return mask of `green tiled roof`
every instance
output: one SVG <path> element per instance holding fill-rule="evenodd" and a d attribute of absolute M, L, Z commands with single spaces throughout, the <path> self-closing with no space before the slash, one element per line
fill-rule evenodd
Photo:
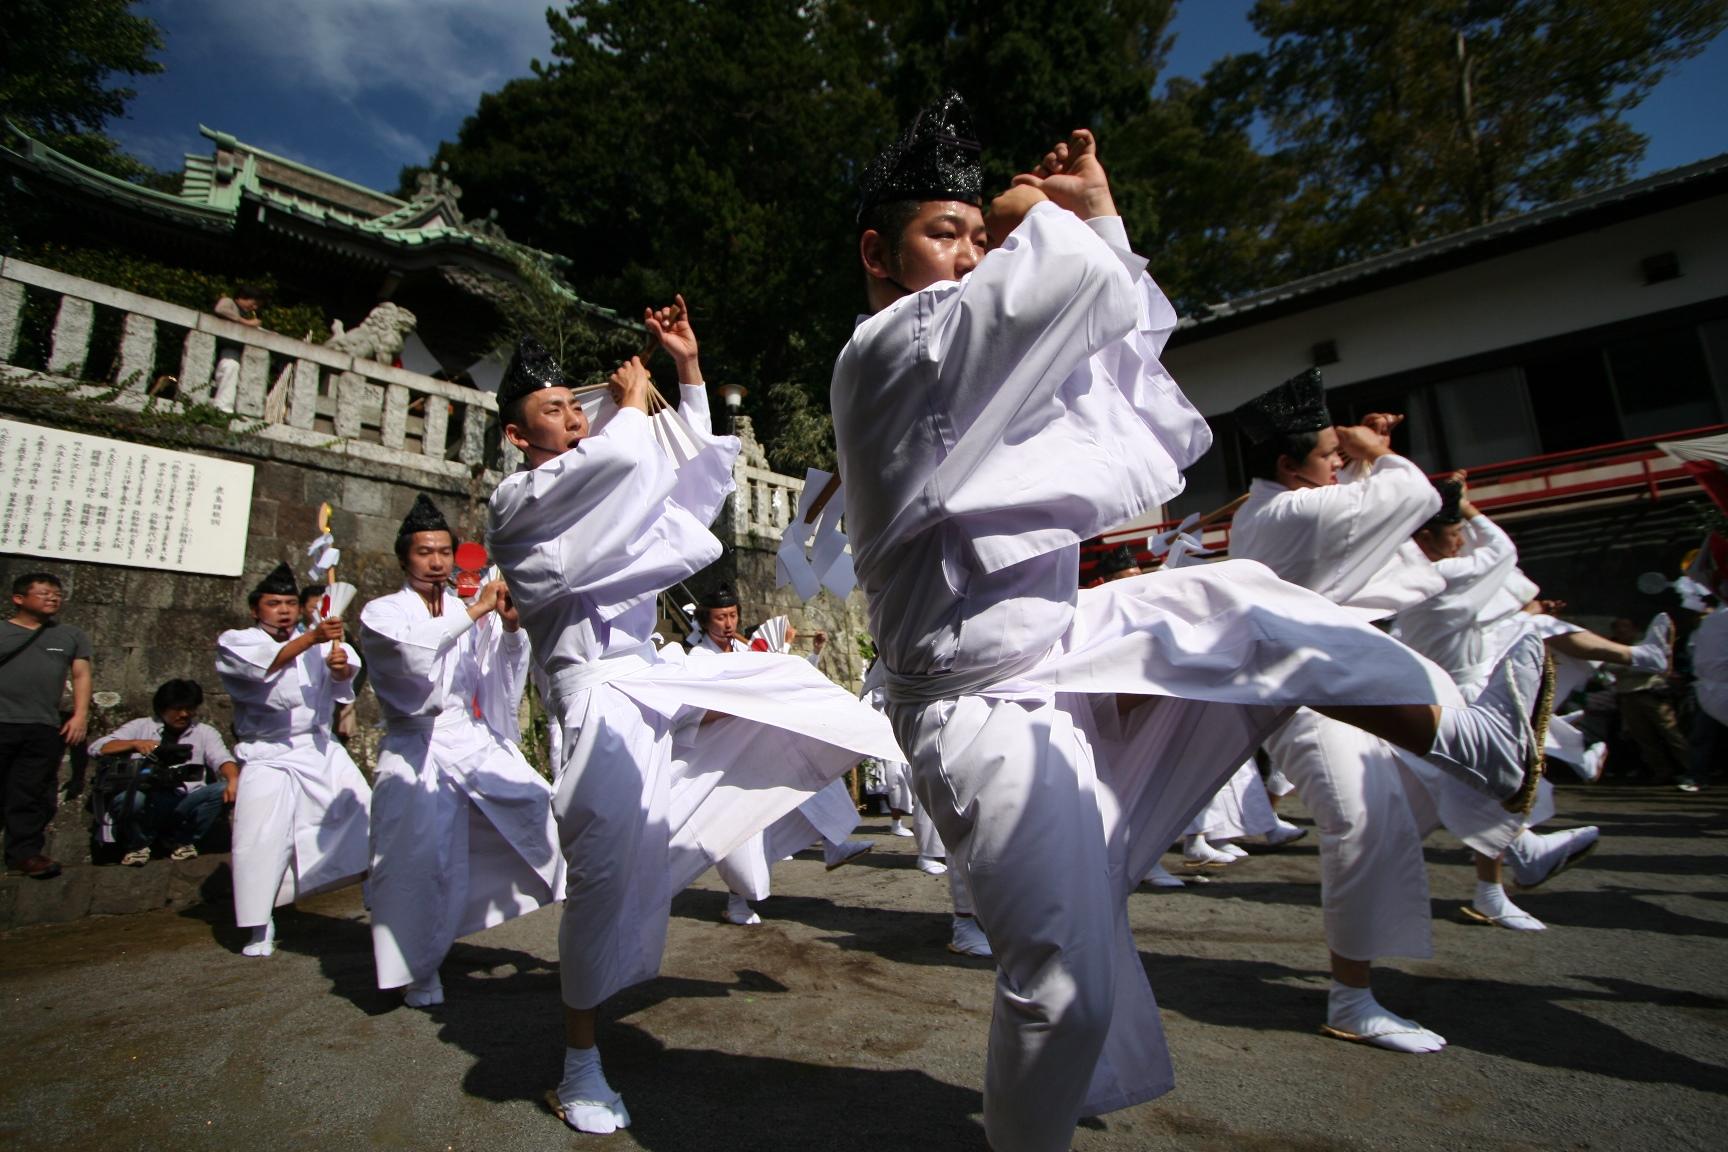
<path fill-rule="evenodd" d="M 155 191 L 83 165 L 9 125 L 11 138 L 0 144 L 0 161 L 124 208 L 205 232 L 235 232 L 242 218 L 242 208 L 255 212 L 258 225 L 316 245 L 366 250 L 383 263 L 392 253 L 438 255 L 505 273 L 523 259 L 557 270 L 570 263 L 563 257 L 511 241 L 489 221 L 464 221 L 457 205 L 459 190 L 438 175 L 423 181 L 423 194 L 406 201 L 244 143 L 231 135 L 200 125 L 200 132 L 216 144 L 213 155 L 186 154 L 179 196 Z M 558 283 L 558 288 L 597 317 L 623 322 L 616 312 L 581 300 Z M 380 209 L 374 213 L 361 209 L 362 203 Z"/>

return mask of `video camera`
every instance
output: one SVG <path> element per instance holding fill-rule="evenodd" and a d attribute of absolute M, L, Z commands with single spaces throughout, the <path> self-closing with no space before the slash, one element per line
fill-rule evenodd
<path fill-rule="evenodd" d="M 204 765 L 187 763 L 195 750 L 189 745 L 163 742 L 150 753 L 96 758 L 104 762 L 97 770 L 95 786 L 97 792 L 110 796 L 132 791 L 143 792 L 177 790 L 185 784 L 201 782 L 206 770 Z"/>

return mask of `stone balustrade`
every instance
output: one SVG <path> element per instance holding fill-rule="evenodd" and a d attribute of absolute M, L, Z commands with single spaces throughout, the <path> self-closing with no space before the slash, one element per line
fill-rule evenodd
<path fill-rule="evenodd" d="M 172 411 L 187 403 L 209 403 L 219 342 L 240 347 L 238 395 L 233 430 L 268 439 L 411 468 L 455 479 L 472 477 L 476 464 L 492 475 L 515 468 L 521 458 L 509 445 L 497 448 L 496 401 L 492 394 L 400 369 L 15 259 L 0 260 L 0 371 L 13 381 L 75 387 L 100 380 L 117 388 L 112 402 L 136 408 L 148 402 Z M 51 343 L 39 371 L 15 364 L 27 290 L 58 299 Z M 120 313 L 120 348 L 113 369 L 87 363 L 99 308 Z M 161 340 L 181 342 L 174 400 L 150 396 Z"/>
<path fill-rule="evenodd" d="M 132 409 L 151 404 L 170 411 L 210 400 L 219 342 L 240 347 L 238 399 L 232 429 L 251 436 L 468 481 L 479 464 L 486 490 L 520 463 L 520 454 L 506 444 L 499 448 L 494 395 L 360 358 L 15 259 L 0 260 L 0 379 L 77 389 Z M 734 471 L 736 486 L 726 526 L 716 528 L 741 546 L 774 549 L 795 512 L 804 480 L 770 470 L 744 419 L 738 420 L 747 445 Z M 57 300 L 50 346 L 39 368 L 15 364 L 27 290 Z M 99 308 L 120 313 L 120 341 L 113 369 L 88 363 Z M 163 340 L 180 343 L 174 400 L 150 394 Z"/>
<path fill-rule="evenodd" d="M 732 524 L 735 537 L 741 544 L 752 541 L 778 543 L 794 514 L 804 486 L 803 480 L 741 462 L 734 469 L 735 492 L 732 497 Z"/>

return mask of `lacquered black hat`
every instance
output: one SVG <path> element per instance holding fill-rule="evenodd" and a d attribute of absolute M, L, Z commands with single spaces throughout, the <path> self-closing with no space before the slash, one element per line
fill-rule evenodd
<path fill-rule="evenodd" d="M 505 413 L 510 406 L 524 397 L 542 389 L 568 386 L 559 364 L 546 348 L 534 337 L 522 337 L 501 380 L 497 396 L 498 411 Z"/>
<path fill-rule="evenodd" d="M 399 528 L 398 538 L 409 537 L 418 532 L 429 531 L 438 531 L 451 532 L 450 527 L 439 509 L 424 493 L 420 493 Z"/>
<path fill-rule="evenodd" d="M 979 145 L 972 115 L 960 94 L 950 91 L 920 111 L 899 138 L 873 160 L 860 181 L 856 221 L 861 223 L 869 210 L 879 204 L 908 200 L 958 200 L 974 204 L 981 204 L 982 174 Z"/>
<path fill-rule="evenodd" d="M 1461 482 L 1451 479 L 1442 479 L 1434 484 L 1442 499 L 1441 508 L 1425 523 L 1424 528 L 1438 528 L 1461 523 L 1464 517 L 1460 508 L 1465 487 Z"/>
<path fill-rule="evenodd" d="M 299 589 L 293 572 L 286 563 L 280 563 L 252 590 L 251 597 L 254 600 L 265 595 L 281 595 L 298 596 Z"/>
<path fill-rule="evenodd" d="M 716 609 L 739 606 L 740 601 L 730 585 L 721 585 L 701 599 L 698 606 L 704 610 Z"/>
<path fill-rule="evenodd" d="M 1333 421 L 1326 404 L 1322 377 L 1318 368 L 1308 368 L 1258 397 L 1236 408 L 1233 413 L 1243 434 L 1254 444 L 1262 444 L 1276 436 L 1315 431 L 1330 426 Z"/>
<path fill-rule="evenodd" d="M 1098 576 L 1108 576 L 1131 569 L 1139 567 L 1139 563 L 1132 550 L 1128 545 L 1121 545 L 1102 556 L 1097 563 L 1096 572 Z"/>

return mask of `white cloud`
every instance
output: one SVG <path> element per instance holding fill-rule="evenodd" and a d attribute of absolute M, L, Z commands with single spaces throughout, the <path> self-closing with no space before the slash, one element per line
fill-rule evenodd
<path fill-rule="evenodd" d="M 318 88 L 348 102 L 393 91 L 415 97 L 434 113 L 471 109 L 480 95 L 528 72 L 531 58 L 547 58 L 551 41 L 545 22 L 546 0 L 272 0 L 268 3 L 237 3 L 232 0 L 193 0 L 201 11 L 197 19 L 216 44 L 253 58 L 285 84 Z"/>

